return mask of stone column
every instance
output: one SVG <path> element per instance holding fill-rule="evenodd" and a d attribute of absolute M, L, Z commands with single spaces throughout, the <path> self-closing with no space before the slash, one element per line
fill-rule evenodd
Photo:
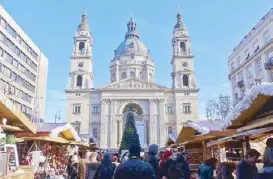
<path fill-rule="evenodd" d="M 123 120 L 122 117 L 119 121 L 119 146 L 120 144 L 122 139 L 123 133 Z"/>
<path fill-rule="evenodd" d="M 164 99 L 159 99 L 159 120 L 160 126 L 159 124 L 160 128 L 160 147 L 164 147 L 165 146 L 166 136 L 165 138 L 166 134 L 165 128 L 164 124 L 165 122 L 164 113 L 164 103 L 163 105 Z"/>
<path fill-rule="evenodd" d="M 117 125 L 115 117 L 115 100 L 113 99 L 111 99 L 110 114 L 109 132 L 110 142 L 110 148 L 115 148 L 117 142 L 116 141 L 116 127 Z"/>
<path fill-rule="evenodd" d="M 106 101 L 107 100 L 103 99 L 101 101 L 101 115 L 100 130 L 100 148 L 106 148 L 106 140 L 107 142 L 106 138 L 107 136 L 106 131 L 107 133 L 106 126 L 106 118 L 105 111 L 106 105 Z"/>
<path fill-rule="evenodd" d="M 153 144 L 155 141 L 155 137 L 154 122 L 154 99 L 150 99 L 150 113 L 149 128 L 150 128 L 149 135 L 149 141 L 150 143 L 148 144 Z"/>

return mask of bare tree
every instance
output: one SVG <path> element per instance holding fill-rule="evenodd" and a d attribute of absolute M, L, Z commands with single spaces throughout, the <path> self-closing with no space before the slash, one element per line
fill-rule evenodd
<path fill-rule="evenodd" d="M 224 120 L 225 118 L 228 114 L 231 108 L 231 105 L 230 96 L 226 95 L 221 95 L 220 93 L 219 97 L 213 100 L 209 100 L 206 105 L 206 111 L 207 119 L 211 121 L 218 120 Z"/>

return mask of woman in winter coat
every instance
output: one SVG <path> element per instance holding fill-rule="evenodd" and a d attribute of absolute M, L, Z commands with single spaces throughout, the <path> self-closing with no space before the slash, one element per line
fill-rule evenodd
<path fill-rule="evenodd" d="M 198 173 L 200 177 L 200 179 L 213 179 L 214 169 L 215 171 L 218 160 L 216 158 L 212 158 L 210 159 L 205 162 L 200 164 L 200 166 L 198 170 Z"/>
<path fill-rule="evenodd" d="M 162 155 L 161 159 L 160 166 L 161 177 L 163 178 L 167 178 L 169 175 L 169 162 L 167 162 L 170 157 L 171 157 L 173 153 L 170 151 L 166 150 Z"/>
<path fill-rule="evenodd" d="M 100 165 L 97 160 L 98 154 L 97 152 L 93 152 L 90 157 L 89 159 L 89 163 L 86 166 L 86 170 L 85 179 L 94 179 L 95 174 Z"/>
<path fill-rule="evenodd" d="M 99 167 L 96 172 L 94 179 L 111 179 L 113 176 L 115 171 L 116 165 L 112 163 L 112 157 L 110 153 L 106 153 L 104 156 L 104 157 Z"/>
<path fill-rule="evenodd" d="M 218 173 L 217 174 L 217 178 L 215 179 L 234 179 L 233 175 L 232 174 L 234 170 L 234 168 L 232 164 L 224 162 L 225 163 L 221 163 L 219 167 Z"/>
<path fill-rule="evenodd" d="M 160 179 L 160 176 L 159 165 L 157 161 L 157 156 L 159 147 L 157 146 L 159 145 L 153 144 L 151 145 L 150 146 L 148 152 L 148 159 L 147 157 L 148 162 L 153 168 L 155 172 L 157 178 Z"/>

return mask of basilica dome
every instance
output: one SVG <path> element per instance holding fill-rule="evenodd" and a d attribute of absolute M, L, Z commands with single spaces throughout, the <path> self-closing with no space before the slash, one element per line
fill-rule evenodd
<path fill-rule="evenodd" d="M 119 56 L 125 54 L 132 54 L 132 53 L 136 55 L 149 56 L 149 52 L 147 48 L 145 46 L 139 39 L 138 32 L 137 34 L 136 28 L 136 24 L 131 18 L 127 25 L 128 30 L 126 34 L 125 35 L 125 40 L 122 42 L 120 44 L 115 51 L 115 56 Z"/>
<path fill-rule="evenodd" d="M 149 53 L 147 49 L 143 43 L 136 37 L 128 37 L 122 42 L 120 44 L 117 48 L 115 52 L 115 55 L 118 56 L 125 54 L 128 54 L 133 53 L 137 55 L 149 56 Z"/>

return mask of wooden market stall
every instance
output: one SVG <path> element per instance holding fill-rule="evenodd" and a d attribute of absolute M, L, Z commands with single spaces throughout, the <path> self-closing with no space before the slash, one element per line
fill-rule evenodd
<path fill-rule="evenodd" d="M 220 137 L 223 137 L 232 135 L 235 131 L 233 130 L 221 130 L 221 126 L 215 123 L 212 123 L 208 121 L 201 121 L 197 122 L 188 122 L 184 124 L 182 129 L 176 141 L 176 144 L 184 150 L 187 154 L 187 160 L 189 163 L 192 171 L 196 171 L 198 168 L 201 162 L 208 159 L 213 156 L 219 157 L 218 156 L 218 149 L 215 149 L 211 148 L 208 150 L 206 146 L 206 143 L 214 139 L 216 139 Z"/>
<path fill-rule="evenodd" d="M 208 147 L 215 146 L 222 148 L 222 156 L 224 161 L 229 161 L 233 158 L 229 153 L 237 153 L 236 161 L 240 161 L 243 157 L 247 149 L 252 148 L 256 148 L 262 155 L 265 147 L 265 139 L 273 134 L 273 83 L 267 83 L 265 84 L 259 85 L 252 88 L 234 108 L 229 114 L 223 122 L 223 126 L 222 129 L 236 129 L 236 134 L 231 136 L 213 141 L 207 144 Z"/>
<path fill-rule="evenodd" d="M 37 133 L 33 134 L 25 132 L 17 132 L 15 136 L 22 140 L 22 142 L 18 143 L 18 148 L 21 158 L 20 160 L 22 164 L 28 164 L 29 157 L 32 158 L 31 154 L 35 151 L 41 151 L 41 155 L 45 156 L 48 159 L 50 168 L 57 168 L 61 170 L 61 172 L 65 172 L 65 165 L 67 158 L 67 145 L 75 145 L 76 143 L 79 145 L 83 145 L 80 138 L 72 125 L 68 123 L 41 123 L 37 125 Z"/>

